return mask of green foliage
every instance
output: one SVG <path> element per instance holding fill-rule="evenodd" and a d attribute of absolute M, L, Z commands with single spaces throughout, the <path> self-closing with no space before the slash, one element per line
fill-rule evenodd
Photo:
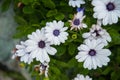
<path fill-rule="evenodd" d="M 12 0 L 4 0 L 2 4 L 2 10 L 3 12 L 8 10 Z"/>
<path fill-rule="evenodd" d="M 68 39 L 65 44 L 61 44 L 60 46 L 54 46 L 57 50 L 57 52 L 55 56 L 50 56 L 51 58 L 50 66 L 49 71 L 49 78 L 44 78 L 44 76 L 39 76 L 35 71 L 31 70 L 32 73 L 36 76 L 36 80 L 41 80 L 39 79 L 46 80 L 69 80 L 73 79 L 76 75 L 76 74 L 80 73 L 86 75 L 90 75 L 93 79 L 94 80 L 120 80 L 120 75 L 119 77 L 120 71 L 120 26 L 119 28 L 120 22 L 111 26 L 110 25 L 106 26 L 103 26 L 103 28 L 107 29 L 107 30 L 110 34 L 112 38 L 112 42 L 106 47 L 108 48 L 112 51 L 112 55 L 110 57 L 111 61 L 109 62 L 108 66 L 103 67 L 96 70 L 92 70 L 90 71 L 86 69 L 83 68 L 83 63 L 78 63 L 76 59 L 75 60 L 75 56 L 78 52 L 77 47 L 83 42 L 83 38 L 81 36 L 84 32 L 88 31 L 88 29 L 84 29 L 76 31 L 70 31 L 70 25 L 68 21 L 69 19 L 70 21 L 73 17 L 74 13 L 76 13 L 76 10 L 71 7 L 68 6 L 68 0 L 15 0 L 14 3 L 15 4 L 14 9 L 16 14 L 15 19 L 19 26 L 18 25 L 17 30 L 18 30 L 14 37 L 15 38 L 20 38 L 18 39 L 25 38 L 26 38 L 27 35 L 31 33 L 37 29 L 39 29 L 45 26 L 46 22 L 52 21 L 55 20 L 61 20 L 65 22 L 65 26 L 68 26 L 69 30 L 68 29 L 69 35 Z M 91 0 L 85 0 L 87 4 L 83 5 L 86 7 L 85 12 L 86 17 L 84 21 L 88 26 L 90 28 L 92 24 L 96 23 L 96 19 L 93 18 L 93 6 L 91 6 Z M 10 3 L 10 0 L 5 0 L 3 7 L 3 11 L 7 10 L 8 7 Z M 17 6 L 19 2 L 23 2 L 22 3 L 23 6 Z M 34 63 L 30 65 L 33 66 L 37 63 Z"/>

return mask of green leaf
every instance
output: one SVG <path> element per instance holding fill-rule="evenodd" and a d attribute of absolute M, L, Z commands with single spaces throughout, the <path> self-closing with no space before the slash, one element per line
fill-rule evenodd
<path fill-rule="evenodd" d="M 73 44 L 75 43 L 70 43 L 68 49 L 69 54 L 72 55 L 74 54 L 77 48 L 77 45 Z"/>
<path fill-rule="evenodd" d="M 23 8 L 23 12 L 26 14 L 31 14 L 35 11 L 34 10 L 31 6 L 26 6 Z"/>
<path fill-rule="evenodd" d="M 103 75 L 107 75 L 111 70 L 111 67 L 107 67 L 102 73 Z"/>
<path fill-rule="evenodd" d="M 55 55 L 59 56 L 63 55 L 66 51 L 66 46 L 62 45 L 63 46 L 55 46 L 57 50 L 57 54 Z"/>
<path fill-rule="evenodd" d="M 57 67 L 53 66 L 51 67 L 50 68 L 50 72 L 51 70 L 52 74 L 60 75 L 61 73 L 61 72 Z"/>
<path fill-rule="evenodd" d="M 11 0 L 4 0 L 4 3 L 3 1 L 1 8 L 2 6 L 2 12 L 7 11 L 8 10 L 11 3 Z"/>
<path fill-rule="evenodd" d="M 16 22 L 20 25 L 27 25 L 27 21 L 23 18 L 20 16 L 16 16 L 14 17 Z"/>
<path fill-rule="evenodd" d="M 75 58 L 74 56 L 70 61 L 69 59 L 68 65 L 69 63 L 69 67 L 73 67 L 77 66 L 77 62 L 78 63 Z"/>
<path fill-rule="evenodd" d="M 22 0 L 22 3 L 26 4 L 26 5 L 33 2 L 35 0 Z"/>
<path fill-rule="evenodd" d="M 112 45 L 116 44 L 120 44 L 120 35 L 118 31 L 113 29 L 112 29 L 108 31 L 110 35 L 112 38 L 112 43 L 111 41 Z"/>
<path fill-rule="evenodd" d="M 57 14 L 57 10 L 55 9 L 53 10 L 49 10 L 46 16 L 49 17 L 53 16 Z"/>
<path fill-rule="evenodd" d="M 55 8 L 55 5 L 53 1 L 51 0 L 40 0 L 43 2 L 44 6 L 52 9 Z"/>
<path fill-rule="evenodd" d="M 55 19 L 58 20 L 63 20 L 65 16 L 63 13 L 59 13 L 55 15 Z"/>

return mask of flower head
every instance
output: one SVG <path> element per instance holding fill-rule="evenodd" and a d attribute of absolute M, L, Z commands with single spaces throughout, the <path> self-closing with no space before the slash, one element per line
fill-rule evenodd
<path fill-rule="evenodd" d="M 83 0 L 69 0 L 69 6 L 76 7 L 80 7 L 82 5 L 80 4 L 85 4 L 85 1 Z"/>
<path fill-rule="evenodd" d="M 50 46 L 50 42 L 46 40 L 48 39 L 45 37 L 45 29 L 43 28 L 40 30 L 37 29 L 36 32 L 31 33 L 33 34 L 28 35 L 28 39 L 29 38 L 25 43 L 27 45 L 26 49 L 29 53 L 30 51 L 30 55 L 32 58 L 36 58 L 36 60 L 41 62 L 41 63 L 45 62 L 49 62 L 50 60 L 49 56 L 48 55 L 48 54 L 53 55 L 55 55 L 56 51 L 57 53 L 56 49 Z"/>
<path fill-rule="evenodd" d="M 75 30 L 83 28 L 87 28 L 87 26 L 84 22 L 83 24 L 83 20 L 85 17 L 83 13 L 84 13 L 82 9 L 81 11 L 77 12 L 77 14 L 75 14 L 73 20 L 69 20 L 71 26 L 71 30 L 75 29 Z"/>
<path fill-rule="evenodd" d="M 111 38 L 108 32 L 104 29 L 102 29 L 102 27 L 98 25 L 92 25 L 92 29 L 91 27 L 90 32 L 84 33 L 83 36 L 82 34 L 83 38 L 92 40 L 93 39 L 101 39 L 101 40 L 105 45 L 109 44 L 107 43 L 111 41 Z"/>
<path fill-rule="evenodd" d="M 13 59 L 15 57 L 19 57 L 21 59 L 19 60 L 29 64 L 33 61 L 33 58 L 31 58 L 29 52 L 26 52 L 26 47 L 27 47 L 25 43 L 26 42 L 21 41 L 21 44 L 20 45 L 16 45 L 16 50 L 13 56 Z"/>
<path fill-rule="evenodd" d="M 64 43 L 65 41 L 66 40 L 67 40 L 68 33 L 66 32 L 65 32 L 68 28 L 69 27 L 64 27 L 64 22 L 60 21 L 56 22 L 58 21 L 52 21 L 54 22 L 50 22 L 46 24 L 45 31 L 45 36 L 47 37 L 47 41 L 48 41 L 52 42 L 50 43 L 56 45 L 60 45 L 60 43 Z"/>
<path fill-rule="evenodd" d="M 81 44 L 78 48 L 79 52 L 76 56 L 75 58 L 79 61 L 77 62 L 84 62 L 84 68 L 88 68 L 89 70 L 94 69 L 96 69 L 98 67 L 102 67 L 103 65 L 107 65 L 110 60 L 108 57 L 111 53 L 109 49 L 103 49 L 104 45 L 101 41 L 102 40 L 92 40 L 86 39 L 84 42 L 84 44 Z"/>
<path fill-rule="evenodd" d="M 44 74 L 46 78 L 47 76 L 48 78 L 48 70 L 49 66 L 48 63 L 44 62 L 45 63 L 40 63 L 39 65 L 35 65 L 35 70 L 36 68 L 38 72 L 38 69 L 40 71 L 40 75 Z"/>
<path fill-rule="evenodd" d="M 77 75 L 73 80 L 91 80 L 93 79 L 88 76 L 83 77 L 85 76 L 84 75 L 78 74 Z"/>
<path fill-rule="evenodd" d="M 118 17 L 120 17 L 120 0 L 93 0 L 92 3 L 94 7 L 95 5 L 94 9 L 94 13 L 95 12 L 93 16 L 95 17 L 93 18 L 101 19 L 103 24 L 104 25 L 116 23 L 118 22 Z"/>

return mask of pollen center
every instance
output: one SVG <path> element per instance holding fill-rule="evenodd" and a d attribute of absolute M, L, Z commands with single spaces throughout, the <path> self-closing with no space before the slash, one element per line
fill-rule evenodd
<path fill-rule="evenodd" d="M 40 48 L 44 48 L 45 46 L 45 42 L 41 40 L 38 44 L 38 45 Z"/>
<path fill-rule="evenodd" d="M 88 54 L 91 56 L 95 56 L 96 55 L 96 51 L 93 49 L 91 49 Z"/>
<path fill-rule="evenodd" d="M 75 19 L 73 22 L 73 24 L 78 26 L 80 24 L 80 20 L 79 19 Z"/>
<path fill-rule="evenodd" d="M 56 29 L 53 31 L 53 34 L 54 36 L 58 36 L 60 33 L 60 31 Z"/>
<path fill-rule="evenodd" d="M 106 6 L 107 10 L 110 11 L 114 10 L 115 9 L 115 5 L 113 3 L 109 2 Z"/>

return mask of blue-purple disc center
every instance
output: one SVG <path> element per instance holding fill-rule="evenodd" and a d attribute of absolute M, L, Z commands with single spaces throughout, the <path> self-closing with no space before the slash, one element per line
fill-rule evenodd
<path fill-rule="evenodd" d="M 114 3 L 110 2 L 106 5 L 107 10 L 110 11 L 114 10 L 115 8 L 115 7 Z"/>
<path fill-rule="evenodd" d="M 40 48 L 44 48 L 45 46 L 45 42 L 41 40 L 38 44 L 38 45 Z"/>
<path fill-rule="evenodd" d="M 73 22 L 73 24 L 78 26 L 80 24 L 80 20 L 79 19 L 75 19 Z"/>
<path fill-rule="evenodd" d="M 54 37 L 55 36 L 59 36 L 60 32 L 58 29 L 55 29 L 53 32 Z"/>
<path fill-rule="evenodd" d="M 96 55 L 96 51 L 93 49 L 91 49 L 88 54 L 91 56 L 95 56 Z"/>

